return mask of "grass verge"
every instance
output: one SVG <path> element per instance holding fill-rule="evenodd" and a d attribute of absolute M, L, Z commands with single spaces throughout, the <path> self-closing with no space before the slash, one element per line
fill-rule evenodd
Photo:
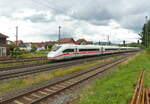
<path fill-rule="evenodd" d="M 72 73 L 76 71 L 87 69 L 96 65 L 101 64 L 105 62 L 110 61 L 116 58 L 120 57 L 121 56 L 117 56 L 113 57 L 101 60 L 89 62 L 81 63 L 83 64 L 73 67 L 69 68 L 57 69 L 50 72 L 42 73 L 39 74 L 34 76 L 23 79 L 17 79 L 2 83 L 0 83 L 0 95 L 4 93 L 18 88 L 22 88 L 27 86 L 29 85 L 33 85 L 38 84 L 45 81 L 49 80 L 55 77 L 62 76 L 67 74 Z"/>
<path fill-rule="evenodd" d="M 28 53 L 20 55 L 18 56 L 21 58 L 27 58 L 40 57 L 46 57 L 47 55 L 47 53 L 41 52 L 37 52 L 35 53 Z"/>
<path fill-rule="evenodd" d="M 49 60 L 35 60 L 33 61 L 20 62 L 13 62 L 15 63 L 11 62 L 13 63 L 4 64 L 0 63 L 0 67 L 6 67 L 11 66 L 9 67 L 13 66 L 11 67 L 15 66 L 19 66 L 20 64 L 20 66 L 26 64 L 36 64 L 40 63 L 49 62 Z"/>
<path fill-rule="evenodd" d="M 134 86 L 136 83 L 138 78 L 141 71 L 141 70 L 146 69 L 145 82 L 145 86 L 150 87 L 150 54 L 148 54 L 144 51 L 125 62 L 120 65 L 112 71 L 108 73 L 102 78 L 99 79 L 94 82 L 94 84 L 90 85 L 90 87 L 82 91 L 81 92 L 81 96 L 73 103 L 78 104 L 128 104 L 134 91 Z"/>

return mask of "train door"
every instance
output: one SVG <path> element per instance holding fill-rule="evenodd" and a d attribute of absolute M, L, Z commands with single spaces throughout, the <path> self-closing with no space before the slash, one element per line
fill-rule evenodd
<path fill-rule="evenodd" d="M 103 54 L 104 49 L 105 48 L 101 47 L 101 54 Z"/>
<path fill-rule="evenodd" d="M 76 58 L 77 56 L 78 58 L 78 49 L 76 47 L 74 52 L 76 53 L 74 54 Z"/>

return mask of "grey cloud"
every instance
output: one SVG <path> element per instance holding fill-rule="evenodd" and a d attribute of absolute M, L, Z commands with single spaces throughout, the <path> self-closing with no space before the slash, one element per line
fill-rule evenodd
<path fill-rule="evenodd" d="M 147 12 L 148 15 L 150 12 L 149 5 L 150 1 L 144 0 L 141 2 L 140 2 L 137 0 L 114 0 L 116 1 L 112 0 L 88 0 L 84 1 L 78 0 L 70 0 L 70 2 L 68 2 L 68 0 L 59 1 L 61 0 L 56 0 L 55 3 L 56 4 L 63 4 L 61 5 L 54 5 L 58 8 L 62 8 L 61 9 L 66 11 L 62 12 L 63 14 L 68 15 L 74 18 L 75 19 L 87 21 L 95 25 L 106 25 L 109 23 L 110 19 L 112 19 L 116 21 L 122 25 L 122 27 L 135 30 L 135 31 L 139 31 L 141 25 L 145 22 L 140 19 L 141 18 L 136 18 L 135 15 L 143 15 L 143 12 Z M 125 19 L 127 16 L 127 21 L 124 21 L 124 17 Z M 134 18 L 136 19 L 133 19 Z"/>
<path fill-rule="evenodd" d="M 137 32 L 139 32 L 142 28 L 143 24 L 145 21 L 145 15 L 147 14 L 143 13 L 141 14 L 131 15 L 125 16 L 120 20 L 120 24 L 121 24 L 123 28 L 132 29 L 136 31 Z"/>
<path fill-rule="evenodd" d="M 45 22 L 50 22 L 51 19 L 46 17 L 48 16 L 45 14 L 35 14 L 29 17 L 25 17 L 24 20 L 29 20 L 34 23 Z"/>
<path fill-rule="evenodd" d="M 139 31 L 141 27 L 144 22 L 144 20 L 142 20 L 144 17 L 144 15 L 148 15 L 149 17 L 150 11 L 149 7 L 150 1 L 144 0 L 141 1 L 137 0 L 85 0 L 43 0 L 14 0 L 12 3 L 12 0 L 0 0 L 2 1 L 0 4 L 1 8 L 4 8 L 0 10 L 0 15 L 6 16 L 10 18 L 11 13 L 16 12 L 21 9 L 28 8 L 38 10 L 44 10 L 48 11 L 48 10 L 52 11 L 53 15 L 58 15 L 60 14 L 69 16 L 73 18 L 73 19 L 85 21 L 95 25 L 102 25 L 106 26 L 111 21 L 109 20 L 114 20 L 118 22 L 124 28 L 132 29 L 135 31 Z M 26 20 L 30 20 L 30 21 L 35 23 L 40 22 L 48 22 L 51 20 L 47 18 L 46 18 L 44 14 L 37 14 L 29 17 L 25 17 L 24 19 Z M 137 15 L 138 17 L 138 18 L 136 17 Z M 140 16 L 141 14 L 141 18 Z"/>

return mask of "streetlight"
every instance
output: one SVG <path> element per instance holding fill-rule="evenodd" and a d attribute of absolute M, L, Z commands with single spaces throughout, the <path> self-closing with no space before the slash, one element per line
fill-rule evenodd
<path fill-rule="evenodd" d="M 16 26 L 16 46 L 18 46 L 18 26 Z"/>
<path fill-rule="evenodd" d="M 59 28 L 58 40 L 59 44 L 60 44 L 59 40 L 60 42 L 60 32 L 61 26 L 57 27 Z"/>

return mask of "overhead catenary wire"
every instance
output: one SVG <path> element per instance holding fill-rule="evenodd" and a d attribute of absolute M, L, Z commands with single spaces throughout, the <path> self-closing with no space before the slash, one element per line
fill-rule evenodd
<path fill-rule="evenodd" d="M 53 11 L 54 12 L 58 11 L 61 12 L 65 12 L 65 10 L 63 8 L 59 9 L 57 9 L 49 5 L 48 6 L 49 2 L 45 2 L 45 1 L 40 2 L 39 0 L 31 0 L 32 2 L 45 8 L 47 8 Z"/>

